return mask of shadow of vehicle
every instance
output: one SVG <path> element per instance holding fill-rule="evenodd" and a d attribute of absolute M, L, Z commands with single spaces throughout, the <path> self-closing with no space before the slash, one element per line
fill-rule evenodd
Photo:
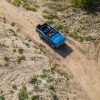
<path fill-rule="evenodd" d="M 73 51 L 68 45 L 64 43 L 63 45 L 53 50 L 56 52 L 61 56 L 64 58 L 66 58 L 69 54 L 73 52 Z"/>
<path fill-rule="evenodd" d="M 66 58 L 69 54 L 73 52 L 72 48 L 70 47 L 65 43 L 59 47 L 54 49 L 54 48 L 51 47 L 51 46 L 46 40 L 42 39 L 43 43 L 44 41 L 49 47 L 50 45 L 50 49 L 51 48 L 61 56 L 61 57 Z"/>

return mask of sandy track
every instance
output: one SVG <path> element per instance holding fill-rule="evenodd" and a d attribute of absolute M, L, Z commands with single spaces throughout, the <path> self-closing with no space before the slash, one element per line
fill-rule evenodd
<path fill-rule="evenodd" d="M 10 22 L 15 22 L 21 27 L 21 31 L 26 34 L 28 35 L 38 42 L 41 43 L 46 46 L 46 48 L 58 58 L 60 59 L 61 63 L 68 67 L 76 79 L 81 85 L 91 99 L 92 100 L 100 100 L 100 73 L 99 73 L 95 64 L 94 60 L 88 60 L 85 55 L 82 54 L 78 48 L 69 42 L 65 43 L 68 44 L 57 50 L 53 50 L 47 45 L 43 42 L 42 42 L 38 36 L 38 35 L 35 31 L 35 26 L 38 24 L 43 22 L 43 20 L 41 16 L 37 12 L 33 13 L 27 12 L 26 10 L 14 7 L 10 4 L 3 0 L 1 1 L 0 2 L 0 14 L 1 12 L 6 15 Z M 65 69 L 66 71 L 66 68 Z"/>

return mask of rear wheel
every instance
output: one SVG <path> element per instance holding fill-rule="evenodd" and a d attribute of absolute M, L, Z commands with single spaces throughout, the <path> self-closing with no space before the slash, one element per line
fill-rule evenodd
<path fill-rule="evenodd" d="M 54 50 L 56 47 L 52 44 L 51 45 L 51 46 Z"/>
<path fill-rule="evenodd" d="M 42 40 L 43 38 L 43 37 L 40 33 L 39 36 Z"/>

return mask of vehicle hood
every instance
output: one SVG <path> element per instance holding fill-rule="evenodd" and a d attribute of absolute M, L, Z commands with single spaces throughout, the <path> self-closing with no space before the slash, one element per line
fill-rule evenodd
<path fill-rule="evenodd" d="M 55 33 L 52 37 L 51 35 L 50 39 L 53 43 L 57 45 L 58 44 L 59 44 L 64 41 L 65 41 L 65 36 L 63 35 L 59 32 Z"/>

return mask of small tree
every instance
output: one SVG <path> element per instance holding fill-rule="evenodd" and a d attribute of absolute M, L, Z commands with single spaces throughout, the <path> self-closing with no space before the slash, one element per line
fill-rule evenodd
<path fill-rule="evenodd" d="M 71 3 L 76 6 L 83 8 L 91 8 L 92 7 L 100 4 L 100 1 L 98 0 L 71 0 Z"/>

